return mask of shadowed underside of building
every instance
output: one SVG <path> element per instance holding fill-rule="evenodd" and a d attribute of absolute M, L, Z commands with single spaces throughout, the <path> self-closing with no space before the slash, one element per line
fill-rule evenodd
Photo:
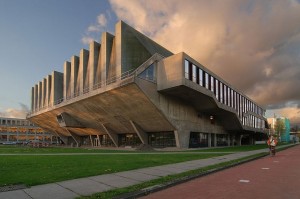
<path fill-rule="evenodd" d="M 28 116 L 29 120 L 60 137 L 67 144 L 101 146 L 137 146 L 143 144 L 155 147 L 177 147 L 181 148 L 223 146 L 246 144 L 254 143 L 254 139 L 262 139 L 266 125 L 264 114 L 265 110 L 214 73 L 210 71 L 185 53 L 174 54 L 121 21 L 116 26 L 115 35 L 106 32 L 102 34 L 101 43 L 91 42 L 89 50 L 81 49 L 79 57 L 72 56 L 70 62 L 66 61 L 64 65 L 64 73 L 53 72 L 32 88 L 31 108 L 32 112 Z"/>

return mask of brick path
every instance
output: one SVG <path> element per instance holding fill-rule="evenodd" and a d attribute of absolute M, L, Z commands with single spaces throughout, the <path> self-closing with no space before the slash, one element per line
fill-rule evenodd
<path fill-rule="evenodd" d="M 163 198 L 171 198 L 173 199 L 180 198 L 219 199 L 249 199 L 264 199 L 268 198 L 273 199 L 300 199 L 300 145 L 296 146 L 278 153 L 273 157 L 268 156 L 248 163 L 219 172 L 203 177 L 194 180 L 183 184 L 178 185 L 162 191 L 143 197 L 148 199 Z"/>

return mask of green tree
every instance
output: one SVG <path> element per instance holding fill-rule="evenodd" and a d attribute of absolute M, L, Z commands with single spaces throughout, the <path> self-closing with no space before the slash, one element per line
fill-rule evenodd
<path fill-rule="evenodd" d="M 277 138 L 281 139 L 281 135 L 284 133 L 285 127 L 284 121 L 280 119 L 277 119 L 275 124 L 274 126 L 275 134 L 279 137 Z"/>

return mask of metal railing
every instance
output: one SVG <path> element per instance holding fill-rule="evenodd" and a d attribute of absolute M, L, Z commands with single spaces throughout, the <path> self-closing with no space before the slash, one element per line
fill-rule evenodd
<path fill-rule="evenodd" d="M 37 107 L 31 112 L 27 114 L 27 117 L 30 117 L 31 115 L 44 110 L 51 108 L 64 102 L 66 102 L 78 97 L 90 94 L 93 91 L 104 87 L 114 83 L 120 83 L 120 87 L 121 86 L 127 83 L 121 83 L 124 82 L 120 80 L 125 80 L 129 78 L 129 77 L 136 76 L 136 73 L 139 68 L 144 67 L 145 64 L 149 61 L 157 56 L 158 58 L 156 59 L 161 59 L 164 57 L 163 56 L 157 53 L 153 55 L 142 64 L 138 67 L 134 69 L 131 69 L 125 72 L 118 76 L 114 76 L 110 78 L 100 82 L 96 83 L 89 87 L 84 88 L 83 91 L 76 92 L 72 93 L 65 98 L 61 98 L 51 103 L 51 100 L 48 105 L 45 105 L 41 107 Z"/>

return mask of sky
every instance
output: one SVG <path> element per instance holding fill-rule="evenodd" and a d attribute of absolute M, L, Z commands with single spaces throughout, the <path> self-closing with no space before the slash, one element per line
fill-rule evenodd
<path fill-rule="evenodd" d="M 274 115 L 290 118 L 291 123 L 300 125 L 300 0 L 241 0 L 197 0 L 155 0 L 111 0 L 107 1 L 91 0 L 87 1 L 83 0 L 0 0 L 0 83 L 1 87 L 0 98 L 0 116 L 13 117 L 24 117 L 29 110 L 31 87 L 54 70 L 63 72 L 63 62 L 69 60 L 71 56 L 79 54 L 80 49 L 84 48 L 88 49 L 88 43 L 92 40 L 100 41 L 101 32 L 107 31 L 114 34 L 114 27 L 118 20 L 122 20 L 176 54 L 183 51 L 241 91 L 267 110 L 266 116 L 270 117 Z"/>

